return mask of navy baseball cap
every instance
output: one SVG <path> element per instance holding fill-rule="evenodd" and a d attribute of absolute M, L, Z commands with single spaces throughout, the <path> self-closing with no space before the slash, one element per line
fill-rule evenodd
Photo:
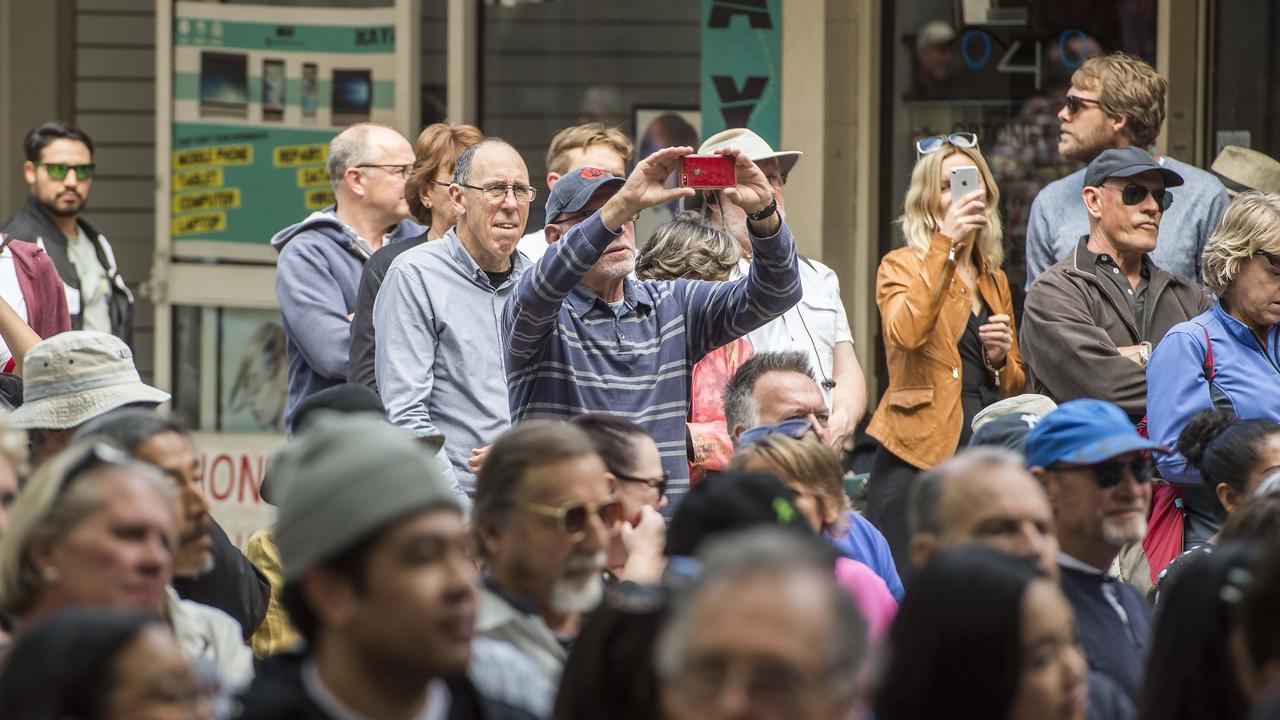
<path fill-rule="evenodd" d="M 1099 463 L 1116 456 L 1139 450 L 1151 450 L 1167 454 L 1167 449 L 1158 443 L 1138 434 L 1136 428 L 1122 409 L 1113 403 L 1095 399 L 1080 399 L 1061 404 L 1058 409 L 1044 416 L 1025 437 L 1023 449 L 1027 459 L 1027 466 L 1047 468 L 1059 462 L 1087 465 Z"/>
<path fill-rule="evenodd" d="M 618 188 L 624 184 L 625 180 L 600 169 L 592 167 L 583 167 L 572 170 L 558 179 L 552 188 L 545 206 L 545 222 L 550 225 L 562 213 L 572 213 L 581 210 L 601 187 L 608 185 Z"/>
<path fill-rule="evenodd" d="M 1022 452 L 1024 440 L 1029 433 L 1039 422 L 1041 416 L 1031 413 L 1015 413 L 1001 416 L 984 423 L 970 435 L 969 447 L 992 446 Z"/>
<path fill-rule="evenodd" d="M 1178 173 L 1161 165 L 1146 151 L 1137 147 L 1127 146 L 1122 148 L 1107 149 L 1100 154 L 1087 166 L 1083 184 L 1087 187 L 1100 187 L 1108 177 L 1126 178 L 1152 171 L 1159 172 L 1167 188 L 1183 185 L 1184 180 Z"/>

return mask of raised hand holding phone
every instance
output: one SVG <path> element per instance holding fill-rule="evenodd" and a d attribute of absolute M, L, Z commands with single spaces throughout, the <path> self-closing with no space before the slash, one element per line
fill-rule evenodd
<path fill-rule="evenodd" d="M 964 166 L 951 169 L 950 205 L 945 214 L 941 232 L 956 244 L 961 246 L 969 241 L 973 233 L 987 227 L 985 195 L 982 191 L 977 168 L 973 166 Z"/>

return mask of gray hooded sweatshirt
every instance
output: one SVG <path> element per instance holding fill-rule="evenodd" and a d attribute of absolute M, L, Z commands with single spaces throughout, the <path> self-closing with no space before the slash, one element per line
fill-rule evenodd
<path fill-rule="evenodd" d="M 282 314 L 288 360 L 288 396 L 284 419 L 287 429 L 299 403 L 311 394 L 346 381 L 350 339 L 350 315 L 355 311 L 358 286 L 363 266 L 371 253 L 367 243 L 359 242 L 355 233 L 337 218 L 334 205 L 313 213 L 302 221 L 278 232 L 270 242 L 279 254 L 275 289 Z M 425 228 L 409 220 L 403 220 L 386 238 L 385 242 L 392 243 L 425 233 Z"/>

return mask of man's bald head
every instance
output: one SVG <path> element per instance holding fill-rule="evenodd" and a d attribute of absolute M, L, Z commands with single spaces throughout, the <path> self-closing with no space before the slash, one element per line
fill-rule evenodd
<path fill-rule="evenodd" d="M 1023 456 L 1003 449 L 983 447 L 966 450 L 916 478 L 909 507 L 909 519 L 912 535 L 910 551 L 913 565 L 923 567 L 937 550 L 973 543 L 988 545 L 1031 561 L 1051 576 L 1056 576 L 1057 543 L 1051 507 L 1041 485 L 1026 471 Z"/>

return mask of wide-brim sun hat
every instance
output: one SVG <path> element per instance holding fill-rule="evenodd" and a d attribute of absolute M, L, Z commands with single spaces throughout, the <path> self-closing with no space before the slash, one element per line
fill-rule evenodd
<path fill-rule="evenodd" d="M 1212 173 L 1221 181 L 1230 196 L 1234 197 L 1242 192 L 1253 190 L 1269 193 L 1280 193 L 1280 162 L 1265 154 L 1252 149 L 1229 145 L 1224 146 L 1210 168 Z"/>
<path fill-rule="evenodd" d="M 760 136 L 748 128 L 732 128 L 717 133 L 706 139 L 698 149 L 698 155 L 711 155 L 722 149 L 735 149 L 757 164 L 763 160 L 777 159 L 782 173 L 790 173 L 803 153 L 799 151 L 776 151 Z"/>
<path fill-rule="evenodd" d="M 10 426 L 21 429 L 71 429 L 113 409 L 138 403 L 156 405 L 170 400 L 170 394 L 142 382 L 128 345 L 111 334 L 89 331 L 70 331 L 61 333 L 41 342 L 26 353 L 23 365 L 24 374 L 23 403 L 9 417 Z"/>

